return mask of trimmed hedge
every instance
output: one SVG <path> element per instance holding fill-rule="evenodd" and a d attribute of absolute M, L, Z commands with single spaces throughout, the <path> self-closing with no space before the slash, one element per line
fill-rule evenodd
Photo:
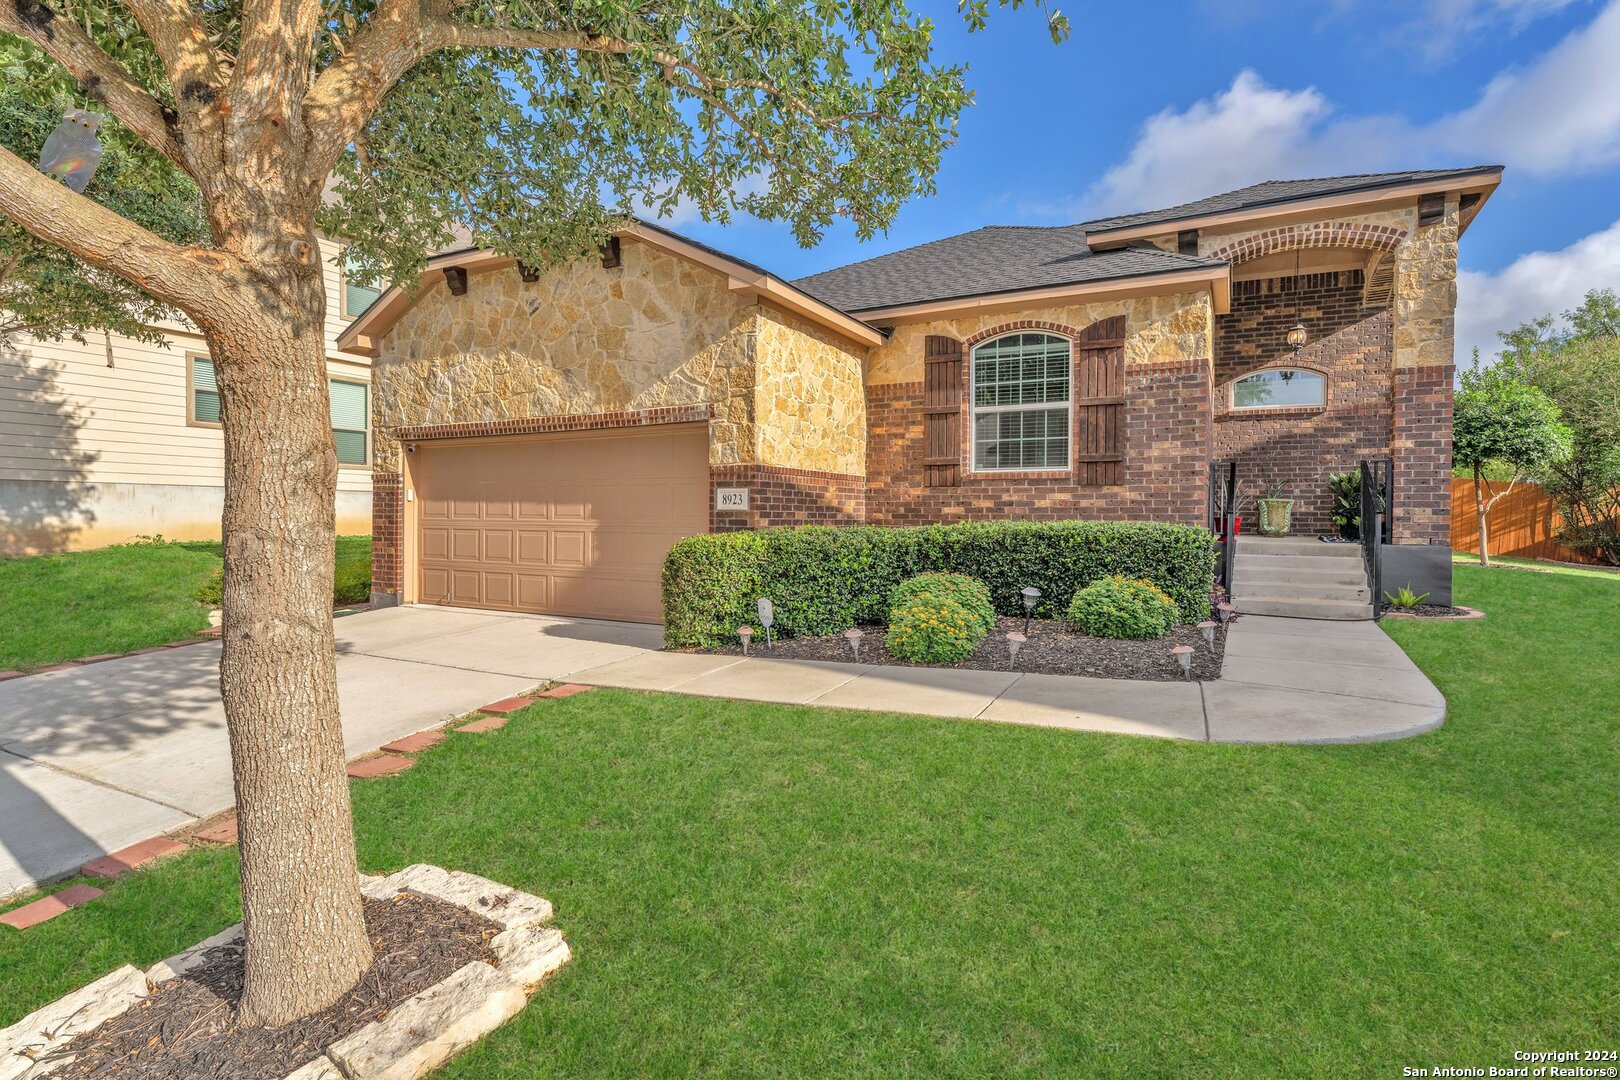
<path fill-rule="evenodd" d="M 1068 610 L 1068 620 L 1079 630 L 1094 637 L 1147 640 L 1162 637 L 1170 632 L 1177 616 L 1177 605 L 1161 590 L 1150 582 L 1115 575 L 1091 584 L 1076 593 Z"/>
<path fill-rule="evenodd" d="M 666 641 L 671 647 L 715 647 L 735 642 L 737 627 L 757 621 L 756 598 L 767 595 L 774 603 L 778 633 L 804 636 L 836 633 L 853 626 L 886 624 L 890 594 L 899 582 L 918 573 L 939 570 L 966 574 L 985 582 L 998 614 L 1022 615 L 1020 589 L 1031 584 L 1044 593 L 1036 615 L 1051 617 L 1063 613 L 1076 590 L 1114 574 L 1151 581 L 1176 601 L 1181 622 L 1197 622 L 1207 617 L 1215 560 L 1212 534 L 1200 527 L 1136 522 L 1060 522 L 981 522 L 908 528 L 808 526 L 688 537 L 672 547 L 662 570 Z"/>
<path fill-rule="evenodd" d="M 995 629 L 996 617 L 988 589 L 983 582 L 963 574 L 936 571 L 917 575 L 906 579 L 892 589 L 889 596 L 890 622 L 894 620 L 894 612 L 919 600 L 938 597 L 951 600 L 972 614 L 981 631 L 981 637 Z"/>

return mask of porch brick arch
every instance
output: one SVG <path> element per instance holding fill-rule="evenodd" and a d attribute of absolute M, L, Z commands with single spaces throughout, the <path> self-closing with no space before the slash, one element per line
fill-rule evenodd
<path fill-rule="evenodd" d="M 1398 227 L 1346 221 L 1303 223 L 1266 230 L 1248 235 L 1210 252 L 1207 256 L 1235 264 L 1272 254 L 1306 248 L 1350 248 L 1394 252 L 1406 238 L 1407 230 Z"/>

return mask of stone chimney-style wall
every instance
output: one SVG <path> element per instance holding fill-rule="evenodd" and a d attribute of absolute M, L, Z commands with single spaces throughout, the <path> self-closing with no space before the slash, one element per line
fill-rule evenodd
<path fill-rule="evenodd" d="M 1361 458 L 1389 457 L 1393 358 L 1392 316 L 1390 303 L 1370 304 L 1364 299 L 1364 271 L 1354 270 L 1235 282 L 1230 314 L 1216 317 L 1216 458 L 1237 461 L 1243 491 L 1256 498 L 1269 484 L 1280 484 L 1295 501 L 1294 532 L 1301 534 L 1332 533 L 1329 474 L 1354 468 Z M 1327 378 L 1325 406 L 1236 410 L 1229 408 L 1231 383 L 1242 376 L 1271 367 L 1297 367 L 1319 372 Z M 1309 343 L 1296 354 L 1285 339 L 1296 314 L 1309 333 Z"/>

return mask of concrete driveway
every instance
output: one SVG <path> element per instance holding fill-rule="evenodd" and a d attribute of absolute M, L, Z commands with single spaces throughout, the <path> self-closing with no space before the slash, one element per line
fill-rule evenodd
<path fill-rule="evenodd" d="M 223 713 L 217 687 L 218 643 L 209 643 L 0 682 L 0 898 L 67 873 L 91 858 L 226 809 L 235 803 Z M 396 608 L 348 616 L 336 622 L 338 680 L 346 747 L 351 757 L 549 680 L 642 654 L 661 645 L 660 627 L 435 608 Z"/>

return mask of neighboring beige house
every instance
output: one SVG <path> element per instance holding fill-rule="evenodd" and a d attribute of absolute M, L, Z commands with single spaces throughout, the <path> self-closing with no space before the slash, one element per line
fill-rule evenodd
<path fill-rule="evenodd" d="M 0 555 L 93 548 L 158 534 L 170 539 L 218 539 L 222 512 L 223 450 L 211 364 L 203 337 L 188 324 L 167 324 L 167 348 L 90 332 L 85 345 L 71 340 L 40 342 L 22 336 L 0 345 Z M 322 241 L 328 294 L 326 332 L 336 440 L 341 464 L 336 507 L 339 533 L 367 533 L 371 524 L 370 361 L 337 351 L 336 338 L 378 293 L 348 280 L 340 270 L 341 246 Z"/>

